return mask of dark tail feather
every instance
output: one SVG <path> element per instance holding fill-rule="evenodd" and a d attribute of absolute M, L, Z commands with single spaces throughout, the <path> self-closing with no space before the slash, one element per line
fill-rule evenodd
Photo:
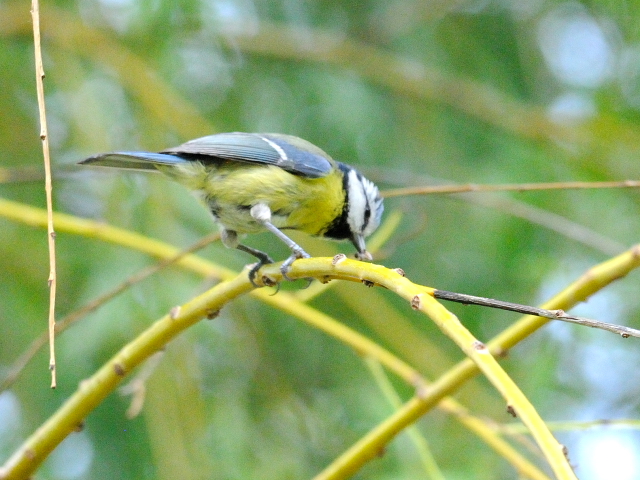
<path fill-rule="evenodd" d="M 112 153 L 102 154 L 90 157 L 78 163 L 84 165 L 111 167 L 125 169 L 148 170 L 156 170 L 156 165 L 173 165 L 188 162 L 188 160 L 172 155 L 159 153 L 143 152 L 114 152 Z"/>

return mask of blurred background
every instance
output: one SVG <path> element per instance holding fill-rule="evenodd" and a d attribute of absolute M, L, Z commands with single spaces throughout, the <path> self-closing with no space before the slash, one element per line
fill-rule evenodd
<path fill-rule="evenodd" d="M 183 188 L 155 175 L 80 169 L 74 164 L 88 155 L 111 150 L 160 150 L 206 134 L 229 131 L 290 133 L 313 142 L 337 159 L 356 166 L 382 188 L 451 183 L 640 180 L 640 2 L 516 0 L 420 1 L 165 0 L 61 0 L 41 6 L 47 111 L 53 161 L 55 209 L 61 212 L 109 223 L 185 248 L 215 229 L 207 213 Z M 171 343 L 149 372 L 144 408 L 136 418 L 126 419 L 131 397 L 114 393 L 87 418 L 85 430 L 66 439 L 35 476 L 42 479 L 219 479 L 310 478 L 393 411 L 362 359 L 348 347 L 284 313 L 246 296 L 225 308 L 217 319 L 197 324 Z M 376 254 L 375 262 L 404 269 L 411 280 L 431 287 L 528 304 L 541 304 L 591 267 L 638 243 L 640 205 L 635 188 L 401 197 L 386 200 L 386 217 L 401 215 L 400 226 Z M 120 348 L 166 312 L 210 287 L 213 281 L 172 266 L 134 286 L 66 331 L 57 342 L 59 388 L 49 390 L 48 354 L 43 349 L 0 396 L 0 462 L 61 405 L 76 388 Z M 569 422 L 639 418 L 640 350 L 637 340 L 554 322 L 512 350 L 502 364 L 546 420 Z M 0 1 L 0 197 L 45 208 L 29 2 Z M 313 299 L 311 305 L 375 340 L 434 380 L 464 356 L 439 330 L 388 292 L 335 281 L 329 290 Z M 48 259 L 46 231 L 0 217 L 0 381 L 34 338 L 46 330 Z M 61 318 L 156 261 L 144 254 L 89 238 L 58 232 L 58 314 Z M 446 413 L 434 411 L 417 422 L 445 479 L 505 479 L 517 476 L 512 467 Z M 640 468 L 640 435 L 630 421 L 624 427 L 572 428 L 557 433 L 581 479 L 633 479 Z M 639 328 L 639 273 L 632 273 L 573 310 L 576 314 Z M 364 479 L 428 478 L 413 441 L 403 434 L 354 477 Z M 499 422 L 510 422 L 503 399 L 479 376 L 455 395 L 472 413 Z M 446 304 L 480 340 L 487 340 L 518 319 L 516 314 Z M 237 272 L 251 259 L 216 242 L 198 254 Z M 306 250 L 315 255 L 352 254 L 353 247 L 297 236 Z M 253 235 L 247 243 L 283 259 L 288 253 L 267 234 Z M 411 398 L 412 388 L 390 377 L 401 398 Z M 521 449 L 542 466 L 537 454 Z"/>

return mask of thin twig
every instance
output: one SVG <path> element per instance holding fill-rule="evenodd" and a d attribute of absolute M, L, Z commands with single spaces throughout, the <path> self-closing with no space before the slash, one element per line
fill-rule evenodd
<path fill-rule="evenodd" d="M 440 290 L 434 290 L 432 295 L 436 298 L 464 304 L 469 304 L 483 306 L 500 309 L 556 320 L 567 322 L 604 330 L 618 334 L 624 338 L 627 338 L 631 336 L 640 338 L 640 330 L 581 317 L 569 315 L 563 310 L 549 310 L 482 297 L 475 296 Z"/>
<path fill-rule="evenodd" d="M 492 185 L 490 184 L 471 184 L 406 187 L 382 191 L 381 195 L 385 198 L 414 195 L 439 194 L 467 193 L 476 192 L 528 191 L 549 190 L 592 189 L 619 188 L 636 188 L 640 187 L 640 181 L 632 180 L 625 180 L 622 181 L 585 182 L 581 181 L 553 182 Z"/>
<path fill-rule="evenodd" d="M 50 271 L 48 281 L 50 293 L 48 324 L 50 353 L 49 368 L 51 372 L 51 388 L 56 388 L 55 331 L 55 319 L 56 285 L 57 281 L 56 272 L 55 233 L 53 224 L 52 179 L 45 105 L 43 81 L 45 77 L 42 58 L 41 45 L 39 11 L 39 5 L 38 0 L 32 0 L 32 16 L 35 56 L 36 83 L 40 122 L 40 136 L 42 143 L 45 172 L 45 188 L 48 220 L 47 229 Z"/>
<path fill-rule="evenodd" d="M 548 421 L 546 422 L 550 429 L 555 432 L 564 431 L 570 431 L 575 432 L 598 428 L 621 429 L 625 429 L 640 430 L 640 419 L 624 418 L 622 419 L 598 419 L 590 421 Z M 514 423 L 502 424 L 492 423 L 494 431 L 507 435 L 512 435 L 527 434 L 528 432 L 521 423 L 519 424 Z"/>
<path fill-rule="evenodd" d="M 510 197 L 491 195 L 470 195 L 466 193 L 477 192 L 488 193 L 502 189 L 506 191 L 513 188 L 517 191 L 526 190 L 527 185 L 532 185 L 531 191 L 542 190 L 545 186 L 554 185 L 554 189 L 569 187 L 587 189 L 591 184 L 595 188 L 633 187 L 640 185 L 638 181 L 627 180 L 616 182 L 567 182 L 535 184 L 529 183 L 491 186 L 487 185 L 468 184 L 462 185 L 452 184 L 450 180 L 435 178 L 425 174 L 413 172 L 409 175 L 396 169 L 377 167 L 367 169 L 367 173 L 379 179 L 383 179 L 391 184 L 406 185 L 410 183 L 425 185 L 421 187 L 412 186 L 381 191 L 382 197 L 394 197 L 402 195 L 412 195 L 445 194 L 451 197 L 500 211 L 543 227 L 611 256 L 615 256 L 627 247 L 579 223 L 557 214 Z"/>

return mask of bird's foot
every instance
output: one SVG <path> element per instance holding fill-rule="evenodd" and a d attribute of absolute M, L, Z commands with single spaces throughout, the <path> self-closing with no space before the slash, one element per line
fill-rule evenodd
<path fill-rule="evenodd" d="M 264 257 L 258 257 L 259 261 L 255 264 L 253 266 L 249 272 L 248 277 L 252 285 L 257 288 L 267 284 L 269 282 L 262 281 L 263 285 L 259 285 L 255 282 L 255 278 L 258 271 L 264 266 L 275 262 L 269 256 L 265 254 Z M 272 286 L 271 284 L 266 286 Z"/>
<path fill-rule="evenodd" d="M 294 281 L 287 275 L 294 261 L 301 258 L 310 258 L 310 255 L 305 252 L 302 248 L 296 245 L 292 250 L 292 254 L 284 261 L 280 268 L 282 274 L 284 279 L 288 281 Z M 306 278 L 310 283 L 314 279 Z"/>

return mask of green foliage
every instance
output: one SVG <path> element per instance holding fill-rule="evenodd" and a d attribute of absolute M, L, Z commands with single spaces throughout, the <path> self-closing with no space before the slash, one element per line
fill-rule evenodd
<path fill-rule="evenodd" d="M 638 2 L 303 2 L 184 0 L 178 2 L 84 1 L 41 6 L 49 131 L 54 167 L 55 210 L 102 221 L 186 248 L 214 229 L 206 212 L 185 191 L 161 177 L 94 171 L 73 166 L 80 159 L 100 151 L 142 149 L 161 150 L 201 135 L 225 131 L 272 131 L 302 136 L 344 162 L 358 166 L 383 189 L 435 183 L 492 183 L 637 180 L 640 170 Z M 130 398 L 113 394 L 87 418 L 81 447 L 62 448 L 46 462 L 35 478 L 222 478 L 311 478 L 394 411 L 360 357 L 347 346 L 291 316 L 252 298 L 242 298 L 223 310 L 219 318 L 198 324 L 171 343 L 146 383 L 145 405 L 137 418 L 126 419 Z M 640 210 L 636 189 L 414 196 L 386 200 L 387 212 L 403 211 L 402 224 L 377 255 L 376 263 L 403 268 L 410 280 L 433 287 L 528 304 L 541 303 L 593 266 L 638 242 Z M 0 394 L 0 463 L 92 373 L 155 320 L 211 286 L 211 281 L 173 266 L 137 284 L 66 331 L 57 342 L 59 389 L 49 392 L 46 354 L 39 353 L 10 388 Z M 550 324 L 511 352 L 503 366 L 546 419 L 572 421 L 639 417 L 635 377 L 640 359 L 636 342 L 573 326 Z M 0 197 L 43 208 L 44 191 L 28 8 L 22 1 L 0 4 Z M 432 380 L 464 356 L 450 340 L 387 291 L 337 283 L 310 303 L 392 351 Z M 45 231 L 0 217 L 0 382 L 20 353 L 46 328 L 48 260 Z M 155 261 L 143 254 L 94 240 L 58 233 L 58 315 L 59 319 Z M 446 479 L 515 478 L 514 469 L 468 430 L 436 410 L 417 423 Z M 628 456 L 640 459 L 640 435 L 595 431 L 560 435 L 582 480 L 596 479 L 604 467 L 623 466 L 608 478 L 632 479 L 634 465 L 597 455 L 606 440 Z M 637 273 L 595 295 L 577 314 L 638 328 Z M 402 434 L 379 458 L 366 465 L 355 479 L 423 478 L 424 471 L 414 443 Z M 502 398 L 482 377 L 467 383 L 455 397 L 475 415 L 501 423 L 511 421 Z M 517 319 L 516 315 L 473 307 L 450 307 L 479 339 L 485 342 Z M 252 259 L 214 243 L 199 254 L 217 264 L 238 271 Z M 296 237 L 311 254 L 352 253 L 351 247 Z M 247 242 L 282 259 L 287 253 L 262 233 Z M 390 376 L 403 401 L 415 394 L 411 387 Z M 521 204 L 538 213 L 535 220 L 520 217 Z M 566 231 L 550 228 L 551 219 L 559 221 Z"/>

